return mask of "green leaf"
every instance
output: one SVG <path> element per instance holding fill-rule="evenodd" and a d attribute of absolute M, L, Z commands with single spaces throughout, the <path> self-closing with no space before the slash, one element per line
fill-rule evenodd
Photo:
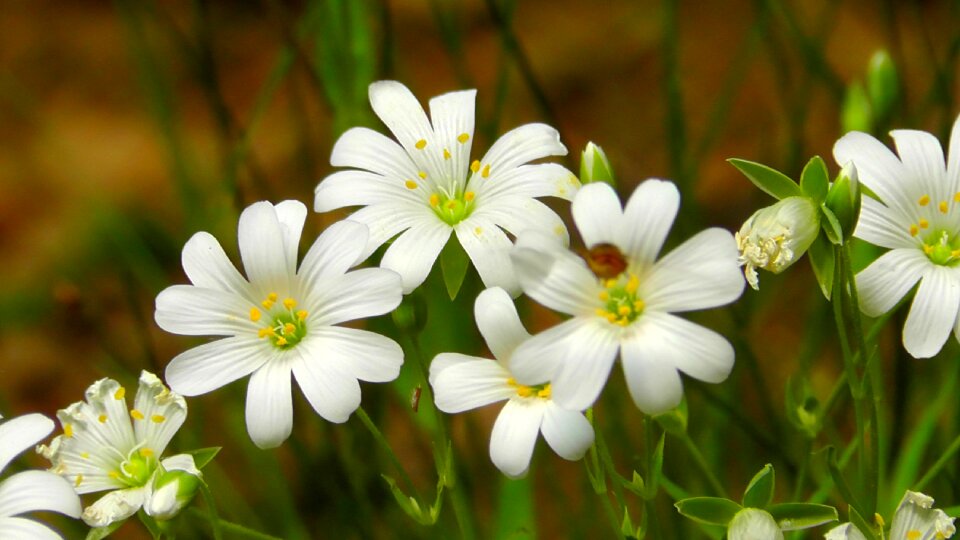
<path fill-rule="evenodd" d="M 757 508 L 764 509 L 769 505 L 773 497 L 775 482 L 775 474 L 772 465 L 766 464 L 752 479 L 745 490 L 742 502 L 743 506 L 749 508 Z"/>
<path fill-rule="evenodd" d="M 734 158 L 730 158 L 728 162 L 735 167 L 760 189 L 779 200 L 787 197 L 804 195 L 799 186 L 791 179 L 782 173 L 767 166 L 755 162 Z"/>
<path fill-rule="evenodd" d="M 839 222 L 835 214 L 828 208 L 824 205 L 820 205 L 821 213 L 826 219 L 821 221 L 825 233 L 829 241 L 835 245 L 843 245 L 843 232 Z"/>
<path fill-rule="evenodd" d="M 137 512 L 137 516 L 150 533 L 154 540 L 158 540 L 162 537 L 163 531 L 159 523 L 142 509 Z"/>
<path fill-rule="evenodd" d="M 782 503 L 769 506 L 767 510 L 774 518 L 783 531 L 803 529 L 817 526 L 829 522 L 838 520 L 837 510 L 832 506 L 810 503 Z"/>
<path fill-rule="evenodd" d="M 633 539 L 637 538 L 637 533 L 629 514 L 629 510 L 626 508 L 624 508 L 624 515 L 621 526 L 621 533 L 625 539 Z"/>
<path fill-rule="evenodd" d="M 860 532 L 864 534 L 868 540 L 877 540 L 878 538 L 875 528 L 866 521 L 855 508 L 851 507 L 849 509 L 849 515 L 850 521 Z"/>
<path fill-rule="evenodd" d="M 743 507 L 731 500 L 717 497 L 695 497 L 677 501 L 674 505 L 681 515 L 703 524 L 726 526 Z"/>
<path fill-rule="evenodd" d="M 826 239 L 822 236 L 818 236 L 808 249 L 808 256 L 817 281 L 826 299 L 829 300 L 832 292 L 835 272 L 835 253 L 832 247 Z"/>
<path fill-rule="evenodd" d="M 122 520 L 103 527 L 99 527 L 91 528 L 85 538 L 85 540 L 100 540 L 107 537 L 123 525 L 127 520 Z"/>
<path fill-rule="evenodd" d="M 682 399 L 679 405 L 669 411 L 654 416 L 655 421 L 663 428 L 665 432 L 675 435 L 681 436 L 686 432 L 688 420 L 688 410 L 686 400 Z"/>
<path fill-rule="evenodd" d="M 637 471 L 633 471 L 632 481 L 628 482 L 623 482 L 622 485 L 632 493 L 638 496 L 643 496 L 645 492 L 645 483 L 641 475 Z"/>
<path fill-rule="evenodd" d="M 222 448 L 223 447 L 209 447 L 183 452 L 192 456 L 194 460 L 195 466 L 199 469 L 203 468 L 212 461 Z"/>
<path fill-rule="evenodd" d="M 828 469 L 831 476 L 841 496 L 850 506 L 852 511 L 854 508 L 859 507 L 859 502 L 854 495 L 842 473 L 837 462 L 836 449 L 832 446 L 825 447 Z"/>
<path fill-rule="evenodd" d="M 823 203 L 827 195 L 829 184 L 829 174 L 826 165 L 820 156 L 815 156 L 809 160 L 802 172 L 800 182 L 800 187 L 802 192 L 814 200 L 817 205 Z"/>
<path fill-rule="evenodd" d="M 462 285 L 469 266 L 469 258 L 460 243 L 455 234 L 451 234 L 450 238 L 440 254 L 440 263 L 445 285 L 449 296 L 451 300 L 455 299 Z"/>

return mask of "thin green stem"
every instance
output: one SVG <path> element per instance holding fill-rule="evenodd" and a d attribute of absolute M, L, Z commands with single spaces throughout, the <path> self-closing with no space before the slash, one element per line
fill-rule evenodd
<path fill-rule="evenodd" d="M 239 538 L 257 540 L 282 540 L 281 538 L 267 534 L 254 530 L 242 525 L 218 518 L 216 525 L 224 531 L 231 533 L 230 538 Z M 198 509 L 191 507 L 188 511 L 194 516 L 209 521 L 208 516 Z"/>
<path fill-rule="evenodd" d="M 651 538 L 661 538 L 658 516 L 656 509 L 656 495 L 659 490 L 659 473 L 656 469 L 655 457 L 657 444 L 654 429 L 654 420 L 648 416 L 643 419 L 644 429 L 644 450 L 643 461 L 645 465 L 645 479 L 647 483 L 646 488 L 648 492 L 644 498 L 644 509 L 647 520 L 647 535 Z M 649 486 L 655 484 L 652 492 Z"/>
<path fill-rule="evenodd" d="M 958 435 L 933 465 L 915 485 L 914 489 L 918 491 L 922 490 L 940 471 L 945 466 L 950 462 L 953 457 L 960 449 L 960 435 Z"/>
<path fill-rule="evenodd" d="M 721 482 L 716 476 L 697 446 L 685 431 L 677 437 L 680 438 L 689 452 L 695 463 L 707 481 L 711 488 L 717 496 L 726 498 L 727 494 Z"/>
<path fill-rule="evenodd" d="M 406 487 L 413 495 L 417 500 L 421 500 L 419 494 L 408 473 L 387 439 L 372 421 L 361 405 L 356 411 L 358 417 L 377 442 L 386 453 L 393 466 L 397 471 Z"/>

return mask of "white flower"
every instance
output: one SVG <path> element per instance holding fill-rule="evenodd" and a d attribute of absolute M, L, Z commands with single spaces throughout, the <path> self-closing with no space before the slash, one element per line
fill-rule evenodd
<path fill-rule="evenodd" d="M 41 445 L 37 450 L 52 463 L 50 471 L 68 479 L 78 494 L 110 491 L 96 502 L 85 508 L 81 517 L 90 527 L 101 527 L 126 519 L 146 505 L 149 514 L 153 480 L 164 471 L 179 470 L 200 476 L 192 457 L 186 453 L 162 459 L 161 455 L 186 418 L 187 406 L 183 397 L 169 391 L 155 375 L 142 371 L 132 410 L 128 410 L 125 398 L 126 390 L 115 380 L 104 378 L 91 385 L 85 393 L 86 401 L 77 402 L 57 412 L 64 433 L 54 438 L 49 447 Z"/>
<path fill-rule="evenodd" d="M 956 532 L 953 519 L 941 510 L 933 508 L 934 499 L 922 493 L 907 491 L 899 504 L 894 516 L 888 540 L 943 540 L 952 537 Z M 824 536 L 828 540 L 866 540 L 866 536 L 850 523 L 846 523 L 832 529 Z"/>
<path fill-rule="evenodd" d="M 397 307 L 402 298 L 400 277 L 393 271 L 376 268 L 347 271 L 361 261 L 368 229 L 360 223 L 341 221 L 330 226 L 316 240 L 297 271 L 298 246 L 307 211 L 302 203 L 287 200 L 275 206 L 263 201 L 246 208 L 239 219 L 238 244 L 248 280 L 232 265 L 218 242 L 209 233 L 196 233 L 184 247 L 182 261 L 185 272 L 193 285 L 175 285 L 161 292 L 156 299 L 155 319 L 160 327 L 175 334 L 229 336 L 181 353 L 166 367 L 166 379 L 174 390 L 188 397 L 203 394 L 250 374 L 246 405 L 246 423 L 252 440 L 261 448 L 277 447 L 290 435 L 292 424 L 291 372 L 315 411 L 330 422 L 345 422 L 361 401 L 359 381 L 384 382 L 396 379 L 403 359 L 402 349 L 394 341 L 372 332 L 335 325 L 345 322 L 386 313 Z"/>
<path fill-rule="evenodd" d="M 737 513 L 728 525 L 727 540 L 784 540 L 784 534 L 770 513 L 756 508 L 745 508 Z"/>
<path fill-rule="evenodd" d="M 393 80 L 373 83 L 368 90 L 372 107 L 400 144 L 368 128 L 351 128 L 340 137 L 331 154 L 331 165 L 353 169 L 334 173 L 321 181 L 316 190 L 314 211 L 323 212 L 350 206 L 365 206 L 350 217 L 371 227 L 364 258 L 389 239 L 400 234 L 384 255 L 380 266 L 398 271 L 403 279 L 404 293 L 409 293 L 423 282 L 453 230 L 487 287 L 500 286 L 515 294 L 517 285 L 508 256 L 512 244 L 505 231 L 515 235 L 524 229 L 536 228 L 567 240 L 567 232 L 560 217 L 534 197 L 553 196 L 570 199 L 580 185 L 574 174 L 557 164 L 527 164 L 534 159 L 567 154 L 555 129 L 542 124 L 526 124 L 503 135 L 481 159 L 470 161 L 474 130 L 475 89 L 448 93 L 430 99 L 430 119 L 412 93 L 403 85 Z"/>
<path fill-rule="evenodd" d="M 763 269 L 776 274 L 782 272 L 800 258 L 816 238 L 819 230 L 818 208 L 810 198 L 803 196 L 795 196 L 786 198 L 770 206 L 756 211 L 742 226 L 735 238 L 740 255 L 738 260 L 739 264 L 744 266 L 744 274 L 747 281 L 753 289 L 759 289 L 757 269 Z"/>
<path fill-rule="evenodd" d="M 600 183 L 584 185 L 573 201 L 572 213 L 584 242 L 590 250 L 588 257 L 593 270 L 580 258 L 545 236 L 534 233 L 519 236 L 513 259 L 525 293 L 543 305 L 573 317 L 529 339 L 514 352 L 511 368 L 519 382 L 530 385 L 551 381 L 554 400 L 563 407 L 580 410 L 593 404 L 603 387 L 619 351 L 631 397 L 640 409 L 652 415 L 678 406 L 683 395 L 679 370 L 696 379 L 714 383 L 724 380 L 732 368 L 735 351 L 721 335 L 671 314 L 729 304 L 740 296 L 745 283 L 738 269 L 736 244 L 730 232 L 715 228 L 700 232 L 658 261 L 657 257 L 678 210 L 679 194 L 673 183 L 650 179 L 638 186 L 624 209 L 611 186 Z"/>
<path fill-rule="evenodd" d="M 436 356 L 430 366 L 430 383 L 434 389 L 437 408 L 448 413 L 456 413 L 508 399 L 496 420 L 490 440 L 490 453 L 493 463 L 505 474 L 512 477 L 523 476 L 527 471 L 538 434 L 542 432 L 545 440 L 558 455 L 569 460 L 579 460 L 594 441 L 593 428 L 581 412 L 564 409 L 551 400 L 551 385 L 526 386 L 517 383 L 510 372 L 510 358 L 517 345 L 530 337 L 520 321 L 515 307 L 507 292 L 499 288 L 490 288 L 480 293 L 475 304 L 475 319 L 484 339 L 497 361 L 455 353 L 443 353 Z"/>
<path fill-rule="evenodd" d="M 891 309 L 919 282 L 903 331 L 903 343 L 906 350 L 916 358 L 932 357 L 941 350 L 952 328 L 960 340 L 958 313 L 960 306 L 960 158 L 960 118 L 954 125 L 950 144 L 949 161 L 945 166 L 943 151 L 937 139 L 927 132 L 903 130 L 890 132 L 897 146 L 899 158 L 872 136 L 858 132 L 850 132 L 837 141 L 833 151 L 836 161 L 841 165 L 851 162 L 856 166 L 860 181 L 879 198 L 863 197 L 859 221 L 854 235 L 864 240 L 889 250 L 856 276 L 862 311 L 872 317 L 882 315 Z"/>
<path fill-rule="evenodd" d="M 80 517 L 81 507 L 79 499 L 67 481 L 49 472 L 31 470 L 14 474 L 0 483 L 0 538 L 59 540 L 61 536 L 48 527 L 30 519 L 14 516 L 35 511 L 54 511 L 75 518 Z M 28 414 L 7 420 L 0 425 L 0 473 L 19 454 L 45 437 L 54 429 L 54 422 L 41 414 Z"/>

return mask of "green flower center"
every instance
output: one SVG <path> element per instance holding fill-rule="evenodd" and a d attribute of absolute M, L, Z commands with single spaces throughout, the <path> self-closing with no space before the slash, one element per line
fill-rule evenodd
<path fill-rule="evenodd" d="M 639 284 L 639 277 L 633 273 L 624 273 L 616 278 L 602 281 L 604 288 L 599 294 L 599 298 L 602 304 L 596 311 L 597 315 L 606 319 L 611 323 L 626 326 L 636 320 L 643 312 L 645 304 L 637 295 Z"/>
<path fill-rule="evenodd" d="M 451 225 L 454 225 L 464 220 L 471 214 L 474 206 L 475 193 L 468 191 L 460 195 L 450 197 L 443 193 L 434 193 L 430 195 L 429 203 L 434 212 L 445 222 Z"/>
<path fill-rule="evenodd" d="M 283 350 L 291 349 L 304 339 L 307 333 L 306 320 L 308 316 L 308 311 L 296 309 L 297 303 L 293 298 L 286 298 L 278 304 L 278 294 L 271 292 L 260 305 L 267 310 L 266 317 L 259 307 L 252 307 L 249 315 L 251 322 L 258 323 L 265 320 L 265 324 L 258 329 L 258 338 L 267 340 L 276 347 Z"/>
<path fill-rule="evenodd" d="M 927 257 L 935 264 L 945 266 L 953 266 L 960 262 L 960 236 L 951 236 L 950 233 L 944 230 L 936 230 L 925 236 L 922 248 Z"/>
<path fill-rule="evenodd" d="M 119 471 L 112 471 L 109 476 L 117 480 L 130 487 L 143 487 L 149 480 L 158 466 L 158 462 L 152 450 L 146 447 L 143 447 L 137 450 L 133 450 L 127 458 L 120 464 Z"/>

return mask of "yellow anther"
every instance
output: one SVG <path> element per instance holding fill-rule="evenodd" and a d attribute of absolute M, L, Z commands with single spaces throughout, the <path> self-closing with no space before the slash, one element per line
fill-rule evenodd
<path fill-rule="evenodd" d="M 924 194 L 918 201 L 919 206 L 925 206 L 929 203 L 931 199 L 930 199 L 929 195 Z"/>
<path fill-rule="evenodd" d="M 451 158 L 451 154 L 449 150 L 445 148 L 443 150 L 443 156 L 445 160 L 449 160 Z"/>
<path fill-rule="evenodd" d="M 107 415 L 103 414 L 100 414 L 98 417 L 98 422 L 102 424 L 107 422 L 108 417 L 107 419 Z"/>
<path fill-rule="evenodd" d="M 420 171 L 419 170 L 418 175 L 422 180 L 425 180 L 427 177 L 428 176 L 426 172 L 424 171 Z"/>
<path fill-rule="evenodd" d="M 490 174 L 490 165 L 488 164 L 486 165 L 485 165 L 481 174 L 482 178 L 488 178 Z"/>
<path fill-rule="evenodd" d="M 468 202 L 472 201 L 475 197 L 475 193 L 470 191 L 468 191 L 464 193 L 464 200 Z"/>
<path fill-rule="evenodd" d="M 605 287 L 608 289 L 612 288 L 616 286 L 618 282 L 618 280 L 614 278 L 611 278 L 605 282 Z"/>
<path fill-rule="evenodd" d="M 625 291 L 630 294 L 635 294 L 638 289 L 639 285 L 639 278 L 634 274 L 632 274 L 629 279 L 625 287 Z"/>
<path fill-rule="evenodd" d="M 446 204 L 447 209 L 452 209 L 456 208 L 458 201 L 454 200 L 449 200 Z"/>
<path fill-rule="evenodd" d="M 82 474 L 78 474 L 75 479 L 74 483 L 75 487 L 79 487 L 83 481 L 84 477 Z"/>
<path fill-rule="evenodd" d="M 464 144 L 470 139 L 470 135 L 465 132 L 458 135 L 457 140 L 459 143 Z"/>
<path fill-rule="evenodd" d="M 615 322 L 620 326 L 624 327 L 629 324 L 629 320 L 625 317 L 619 319 Z"/>
<path fill-rule="evenodd" d="M 165 417 L 162 415 L 156 414 L 151 416 L 151 420 L 155 423 L 161 423 L 165 421 Z"/>
<path fill-rule="evenodd" d="M 515 379 L 511 377 L 512 378 L 508 378 L 507 383 L 508 385 L 512 386 L 516 386 L 517 384 L 517 383 Z"/>
<path fill-rule="evenodd" d="M 522 385 L 518 385 L 517 390 L 517 394 L 522 397 L 530 397 L 535 394 L 535 390 L 528 386 Z"/>
<path fill-rule="evenodd" d="M 132 409 L 130 412 L 130 416 L 136 420 L 142 420 L 145 418 L 144 417 L 143 413 L 136 409 Z"/>
<path fill-rule="evenodd" d="M 609 292 L 605 290 L 600 292 L 598 296 L 601 301 L 605 302 L 609 300 Z"/>
<path fill-rule="evenodd" d="M 271 302 L 276 302 L 278 299 L 278 294 L 274 292 L 268 293 L 267 300 Z"/>
<path fill-rule="evenodd" d="M 264 300 L 261 304 L 265 309 L 269 310 L 272 309 L 273 306 L 275 302 L 268 299 Z"/>
<path fill-rule="evenodd" d="M 143 457 L 149 457 L 153 455 L 154 455 L 154 451 L 152 449 L 145 447 L 144 447 L 139 450 L 139 454 Z"/>
<path fill-rule="evenodd" d="M 609 317 L 610 313 L 605 310 L 606 309 L 600 308 L 595 309 L 595 314 L 600 317 L 607 318 Z"/>
<path fill-rule="evenodd" d="M 426 146 L 428 142 L 424 139 L 420 139 L 415 143 L 415 147 L 419 150 L 423 150 Z"/>
<path fill-rule="evenodd" d="M 907 532 L 906 537 L 907 540 L 919 540 L 921 537 L 921 532 L 918 530 L 914 529 Z"/>
<path fill-rule="evenodd" d="M 915 225 L 911 225 L 909 229 L 909 234 L 912 236 L 916 236 L 919 232 L 919 228 Z"/>
<path fill-rule="evenodd" d="M 250 310 L 249 315 L 251 321 L 255 322 L 259 321 L 262 315 L 260 310 L 256 307 L 252 307 Z"/>
<path fill-rule="evenodd" d="M 953 198 L 954 202 L 960 202 L 960 192 L 958 192 L 954 194 Z"/>
<path fill-rule="evenodd" d="M 68 423 L 63 425 L 64 435 L 68 438 L 72 438 L 73 436 L 73 425 Z"/>
<path fill-rule="evenodd" d="M 271 327 L 266 327 L 264 328 L 260 328 L 258 332 L 258 338 L 262 339 L 275 334 L 275 330 Z"/>
<path fill-rule="evenodd" d="M 295 333 L 296 329 L 295 325 L 291 323 L 286 323 L 283 328 L 283 333 L 289 335 Z"/>
<path fill-rule="evenodd" d="M 942 213 L 946 214 L 948 210 L 948 205 L 946 201 L 940 201 L 938 205 L 938 210 Z"/>
<path fill-rule="evenodd" d="M 928 220 L 921 218 L 919 221 L 919 226 L 921 229 L 925 229 L 929 227 L 929 224 Z"/>
<path fill-rule="evenodd" d="M 413 190 L 417 189 L 418 185 L 417 183 L 412 180 L 405 180 L 405 185 L 408 189 Z"/>
<path fill-rule="evenodd" d="M 924 244 L 923 247 L 923 251 L 928 255 L 932 254 L 934 250 L 934 247 L 926 244 Z"/>
<path fill-rule="evenodd" d="M 551 385 L 548 383 L 544 388 L 540 390 L 537 394 L 538 397 L 547 399 L 551 397 Z"/>
<path fill-rule="evenodd" d="M 284 299 L 283 304 L 286 309 L 291 310 L 296 306 L 297 302 L 292 298 L 289 298 L 289 297 Z"/>
<path fill-rule="evenodd" d="M 608 312 L 606 317 L 609 323 L 616 323 L 618 318 L 616 314 Z"/>
<path fill-rule="evenodd" d="M 309 313 L 305 310 L 298 310 L 296 313 L 296 318 L 297 316 L 298 320 L 303 321 L 307 318 L 308 314 Z"/>
<path fill-rule="evenodd" d="M 287 344 L 287 339 L 281 336 L 277 338 L 276 343 L 277 346 L 283 346 Z"/>
<path fill-rule="evenodd" d="M 483 231 L 482 227 L 476 227 L 474 231 L 477 236 L 481 235 Z"/>
<path fill-rule="evenodd" d="M 80 454 L 81 458 L 85 459 L 89 459 L 90 455 L 88 452 L 83 452 L 81 453 Z"/>
<path fill-rule="evenodd" d="M 631 311 L 630 307 L 626 306 L 620 306 L 618 309 L 618 314 L 622 316 L 626 316 L 630 314 L 632 312 Z"/>
<path fill-rule="evenodd" d="M 108 472 L 108 476 L 113 479 L 119 479 L 120 475 L 119 472 L 115 471 L 116 470 L 112 470 Z"/>
<path fill-rule="evenodd" d="M 960 249 L 956 249 L 958 250 L 952 250 L 951 253 L 951 257 L 956 258 L 960 258 Z"/>
<path fill-rule="evenodd" d="M 122 400 L 125 396 L 125 388 L 121 386 L 118 389 L 114 394 L 114 398 L 117 400 Z"/>
<path fill-rule="evenodd" d="M 479 160 L 475 160 L 471 163 L 470 167 L 471 171 L 475 173 L 479 171 L 480 169 L 481 164 L 480 164 Z"/>
<path fill-rule="evenodd" d="M 435 207 L 439 205 L 440 199 L 438 195 L 436 194 L 432 194 L 429 199 L 429 204 L 433 207 Z"/>
<path fill-rule="evenodd" d="M 634 301 L 633 306 L 634 312 L 638 312 L 642 311 L 645 307 L 645 303 L 641 300 L 640 301 L 639 299 Z"/>

